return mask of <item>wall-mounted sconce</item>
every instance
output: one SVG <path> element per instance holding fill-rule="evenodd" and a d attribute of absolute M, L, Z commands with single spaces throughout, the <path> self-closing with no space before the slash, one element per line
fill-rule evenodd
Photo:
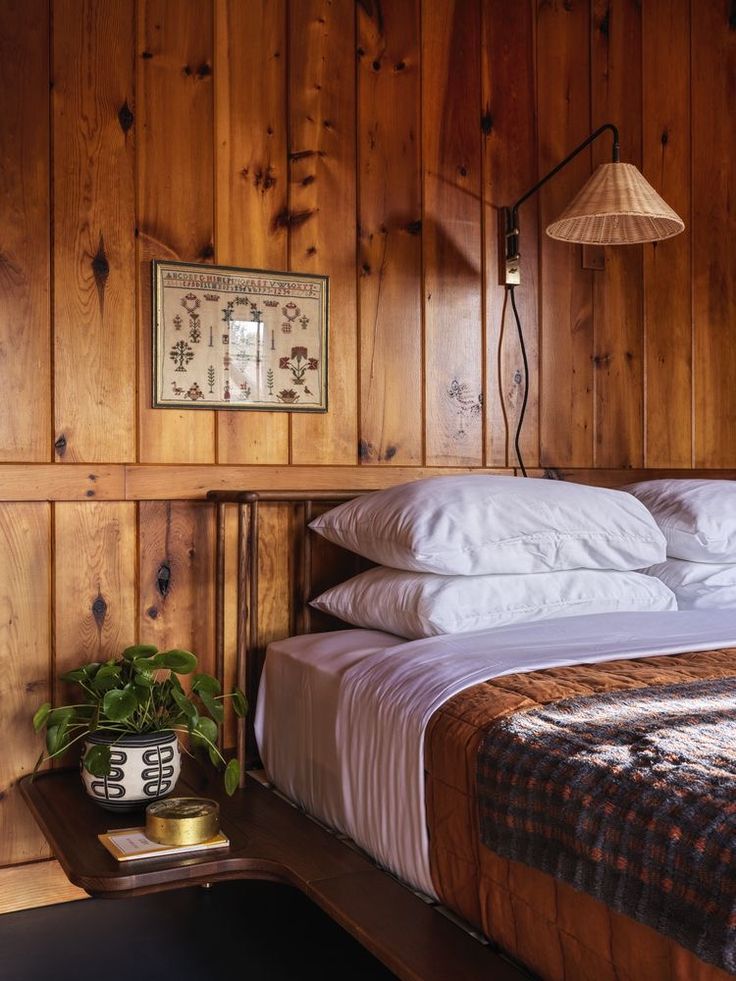
<path fill-rule="evenodd" d="M 665 202 L 634 165 L 620 162 L 619 134 L 616 126 L 608 122 L 597 129 L 510 207 L 501 209 L 499 213 L 500 259 L 500 282 L 509 293 L 518 331 L 524 368 L 524 394 L 515 437 L 515 449 L 521 472 L 527 476 L 519 444 L 528 397 L 528 365 L 522 329 L 513 291 L 520 282 L 520 253 L 519 208 L 580 153 L 606 131 L 610 131 L 613 137 L 612 162 L 601 164 L 558 218 L 547 227 L 546 232 L 552 238 L 568 242 L 595 245 L 621 245 L 657 241 L 679 234 L 685 227 L 683 220 Z"/>

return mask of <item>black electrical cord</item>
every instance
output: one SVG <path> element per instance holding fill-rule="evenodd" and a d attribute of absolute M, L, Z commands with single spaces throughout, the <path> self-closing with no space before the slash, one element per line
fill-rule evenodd
<path fill-rule="evenodd" d="M 529 395 L 529 368 L 522 327 L 515 299 L 515 285 L 507 285 L 506 289 L 510 297 L 517 328 L 524 370 L 524 390 L 521 408 L 518 419 L 514 442 L 516 455 L 523 477 L 527 477 L 527 473 L 520 448 L 520 438 Z"/>

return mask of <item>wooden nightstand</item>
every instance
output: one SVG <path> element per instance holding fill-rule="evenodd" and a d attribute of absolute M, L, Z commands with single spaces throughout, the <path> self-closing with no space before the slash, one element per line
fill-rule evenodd
<path fill-rule="evenodd" d="M 173 888 L 245 878 L 270 879 L 290 884 L 303 892 L 401 978 L 416 981 L 445 981 L 450 978 L 516 981 L 527 976 L 474 939 L 354 849 L 345 844 L 253 778 L 247 778 L 245 789 L 227 799 L 217 782 L 189 766 L 176 788 L 177 795 L 214 797 L 220 801 L 222 827 L 231 842 L 229 850 L 170 859 L 156 859 L 118 864 L 97 840 L 98 833 L 143 822 L 142 812 L 120 815 L 104 811 L 83 793 L 77 769 L 49 771 L 21 781 L 22 794 L 69 879 L 93 896 L 113 898 L 140 895 Z"/>

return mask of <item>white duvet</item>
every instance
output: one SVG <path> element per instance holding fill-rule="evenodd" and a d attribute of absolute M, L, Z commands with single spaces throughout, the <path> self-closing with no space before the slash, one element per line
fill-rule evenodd
<path fill-rule="evenodd" d="M 269 645 L 256 711 L 256 732 L 266 771 L 273 783 L 311 814 L 348 835 L 380 863 L 415 888 L 433 896 L 424 805 L 423 739 L 427 723 L 436 709 L 459 692 L 479 682 L 503 675 L 559 666 L 736 646 L 736 612 L 717 610 L 655 613 L 618 613 L 580 616 L 406 642 L 376 631 L 354 630 L 292 638 Z"/>

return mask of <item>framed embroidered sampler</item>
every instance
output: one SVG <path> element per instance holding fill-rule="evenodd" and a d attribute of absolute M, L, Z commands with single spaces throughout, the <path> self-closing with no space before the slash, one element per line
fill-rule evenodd
<path fill-rule="evenodd" d="M 179 407 L 326 412 L 327 406 L 328 277 L 317 275 L 286 273 L 199 264 L 154 260 L 152 264 L 153 298 L 153 406 L 157 408 Z"/>

